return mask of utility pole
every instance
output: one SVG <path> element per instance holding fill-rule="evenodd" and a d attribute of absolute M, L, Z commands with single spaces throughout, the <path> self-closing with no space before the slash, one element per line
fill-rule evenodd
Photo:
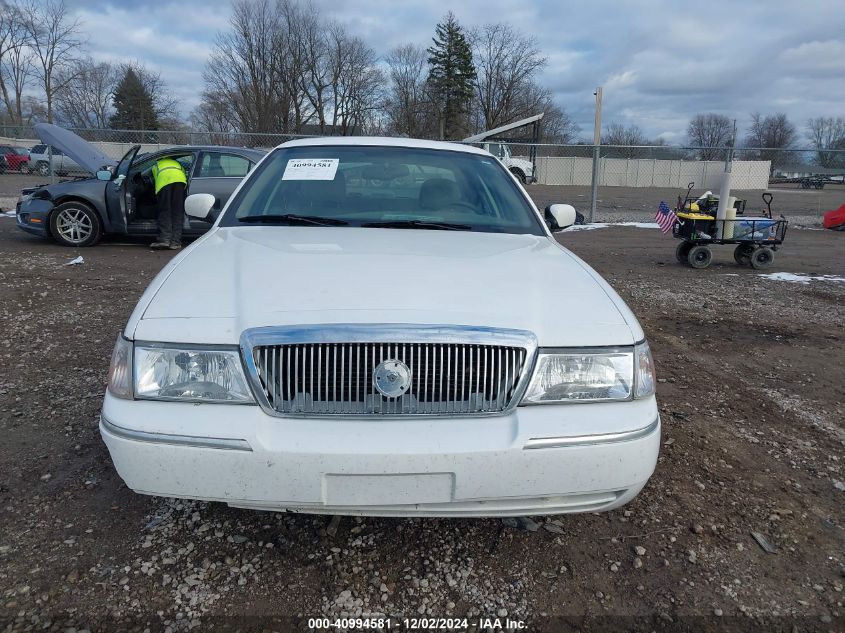
<path fill-rule="evenodd" d="M 725 229 L 729 228 L 732 236 L 733 230 L 733 223 L 729 226 L 725 226 L 728 213 L 728 209 L 732 206 L 730 203 L 730 196 L 732 176 L 732 166 L 736 136 L 736 119 L 733 120 L 733 134 L 726 150 L 726 155 L 724 171 L 720 189 L 719 200 L 716 217 L 717 221 L 717 237 L 721 238 Z"/>
<path fill-rule="evenodd" d="M 591 206 L 588 221 L 590 223 L 594 222 L 596 210 L 599 170 L 601 131 L 602 88 L 598 87 L 594 93 L 596 100 L 595 114 L 594 139 L 592 169 L 591 198 Z"/>

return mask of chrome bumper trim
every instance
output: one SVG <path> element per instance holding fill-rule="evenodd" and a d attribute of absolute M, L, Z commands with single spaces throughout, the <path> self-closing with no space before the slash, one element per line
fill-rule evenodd
<path fill-rule="evenodd" d="M 252 452 L 252 448 L 246 440 L 241 439 L 219 438 L 181 435 L 148 432 L 128 429 L 118 426 L 101 416 L 102 428 L 112 435 L 128 440 L 158 444 L 226 450 L 234 450 Z"/>
<path fill-rule="evenodd" d="M 559 448 L 625 442 L 640 439 L 649 435 L 659 428 L 660 420 L 659 416 L 651 423 L 645 427 L 624 432 L 575 436 L 531 438 L 524 444 L 523 449 L 540 449 Z"/>

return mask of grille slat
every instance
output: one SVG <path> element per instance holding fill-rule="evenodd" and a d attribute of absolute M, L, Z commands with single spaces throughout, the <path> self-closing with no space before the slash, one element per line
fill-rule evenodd
<path fill-rule="evenodd" d="M 502 411 L 511 405 L 527 359 L 527 350 L 520 347 L 495 345 L 442 343 L 298 343 L 278 345 L 260 345 L 253 348 L 253 358 L 260 385 L 270 406 L 278 413 L 330 415 L 400 415 L 475 414 Z M 373 374 L 379 363 L 391 359 L 400 360 L 411 372 L 411 383 L 405 394 L 395 398 L 384 397 L 373 387 Z"/>

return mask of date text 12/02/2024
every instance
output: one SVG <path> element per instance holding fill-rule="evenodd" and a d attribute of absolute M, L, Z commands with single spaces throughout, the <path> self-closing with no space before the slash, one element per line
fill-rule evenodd
<path fill-rule="evenodd" d="M 455 618 L 425 617 L 421 618 L 375 618 L 308 618 L 308 630 L 390 630 L 433 631 L 448 630 L 452 631 L 473 629 L 513 631 L 524 630 L 526 626 L 525 621 L 503 617 Z"/>

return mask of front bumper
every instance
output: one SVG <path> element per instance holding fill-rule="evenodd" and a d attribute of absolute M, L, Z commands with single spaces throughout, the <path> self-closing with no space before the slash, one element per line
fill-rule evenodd
<path fill-rule="evenodd" d="M 43 237 L 49 237 L 49 215 L 54 206 L 52 201 L 48 200 L 32 198 L 28 200 L 18 203 L 16 209 L 16 224 L 18 228 L 29 233 Z"/>
<path fill-rule="evenodd" d="M 195 404 L 119 400 L 107 394 L 99 428 L 118 471 L 129 487 L 141 493 L 225 502 L 236 507 L 318 513 L 399 516 L 512 516 L 608 510 L 626 503 L 637 494 L 654 470 L 660 443 L 660 425 L 655 399 L 622 403 L 521 407 L 503 416 L 466 418 L 314 419 L 269 417 L 258 406 Z"/>

